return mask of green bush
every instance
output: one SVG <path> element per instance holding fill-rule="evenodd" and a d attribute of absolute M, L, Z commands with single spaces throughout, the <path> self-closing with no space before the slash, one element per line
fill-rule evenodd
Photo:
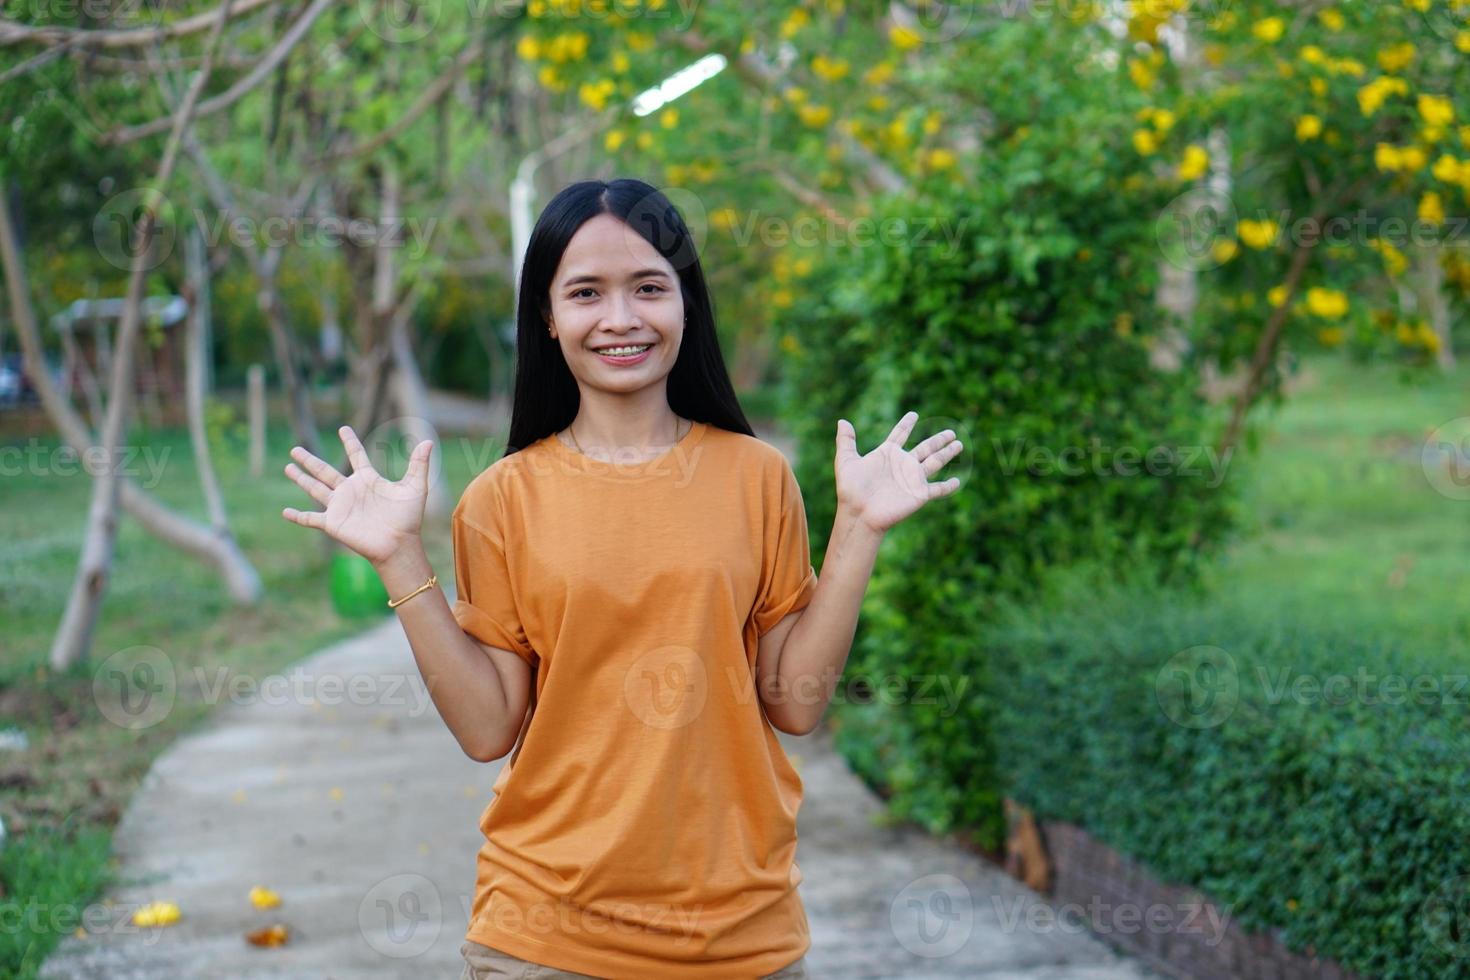
<path fill-rule="evenodd" d="M 1163 579 L 1189 579 L 1232 522 L 1221 469 L 1206 462 L 1207 410 L 1195 392 L 1192 372 L 1165 373 L 1151 366 L 1146 339 L 1161 321 L 1149 287 L 1159 258 L 1145 199 L 1131 198 L 1087 166 L 1056 163 L 1046 172 L 1031 150 L 1019 149 L 994 161 L 994 178 L 971 185 L 934 183 L 921 201 L 893 197 L 875 202 L 870 216 L 878 227 L 913 231 L 836 248 L 816 265 L 790 317 L 796 341 L 785 375 L 785 420 L 800 444 L 798 469 L 819 554 L 834 514 L 832 455 L 836 419 L 846 416 L 857 428 L 860 452 L 868 452 L 910 408 L 923 416 L 908 445 L 945 427 L 954 428 L 967 447 L 939 476 L 959 475 L 960 492 L 928 506 L 890 532 L 873 577 L 847 676 L 937 678 L 972 657 L 996 597 L 1027 594 L 1047 569 L 1092 559 L 1154 568 Z M 840 702 L 832 707 L 843 751 L 882 770 L 892 809 L 936 831 L 971 827 L 984 847 L 997 847 L 1002 829 L 993 755 L 984 729 L 963 733 L 933 705 L 906 703 L 886 711 Z M 935 215 L 954 232 L 953 248 L 915 223 L 918 213 Z"/>
<path fill-rule="evenodd" d="M 1348 622 L 1264 621 L 1230 601 L 1106 586 L 1062 587 L 1043 604 L 1002 611 L 963 670 L 984 669 L 995 682 L 986 694 L 962 704 L 963 730 L 993 736 L 1003 788 L 1043 818 L 1078 823 L 1112 847 L 1139 860 L 1163 880 L 1199 887 L 1247 931 L 1279 928 L 1288 947 L 1315 949 L 1366 976 L 1397 980 L 1462 977 L 1470 942 L 1461 930 L 1470 884 L 1470 737 L 1464 725 L 1467 690 L 1463 665 L 1364 636 Z"/>

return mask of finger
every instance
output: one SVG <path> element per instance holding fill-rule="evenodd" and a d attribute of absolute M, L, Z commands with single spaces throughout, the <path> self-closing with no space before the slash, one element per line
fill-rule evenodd
<path fill-rule="evenodd" d="M 911 450 L 916 459 L 923 461 L 941 449 L 951 440 L 955 438 L 955 432 L 951 429 L 946 429 L 923 440 Z"/>
<path fill-rule="evenodd" d="M 918 412 L 909 411 L 895 425 L 886 438 L 884 442 L 893 443 L 900 447 L 905 443 L 918 419 Z"/>
<path fill-rule="evenodd" d="M 855 430 L 852 424 L 846 419 L 839 419 L 837 428 L 836 441 L 836 451 L 839 456 L 854 456 L 858 455 Z"/>
<path fill-rule="evenodd" d="M 324 529 L 323 513 L 313 511 L 302 511 L 289 507 L 283 509 L 282 516 L 286 519 L 302 526 L 319 529 Z"/>
<path fill-rule="evenodd" d="M 952 478 L 936 483 L 928 484 L 928 499 L 931 500 L 951 495 L 959 489 L 961 484 L 959 478 Z"/>
<path fill-rule="evenodd" d="M 339 435 L 348 454 L 354 473 L 361 472 L 373 472 L 373 467 L 365 449 L 350 426 L 344 425 L 339 428 Z"/>
<path fill-rule="evenodd" d="M 302 447 L 296 446 L 291 451 L 290 455 L 300 466 L 331 489 L 335 489 L 344 479 L 343 475 L 332 466 Z"/>
<path fill-rule="evenodd" d="M 284 467 L 286 475 L 309 494 L 316 502 L 324 506 L 328 505 L 331 494 L 331 489 L 321 482 L 298 468 L 293 462 Z"/>
<path fill-rule="evenodd" d="M 411 454 L 407 470 L 403 480 L 410 485 L 422 489 L 427 489 L 428 464 L 432 452 L 433 444 L 432 440 L 425 440 L 416 446 Z"/>
<path fill-rule="evenodd" d="M 924 458 L 922 464 L 926 476 L 932 476 L 951 460 L 958 456 L 963 447 L 963 443 L 957 439 L 941 449 Z"/>

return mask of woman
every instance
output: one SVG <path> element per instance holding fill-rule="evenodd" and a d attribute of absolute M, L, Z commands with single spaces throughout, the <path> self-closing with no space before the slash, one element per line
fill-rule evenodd
<path fill-rule="evenodd" d="M 820 583 L 812 567 L 802 495 L 784 455 L 754 436 L 734 394 L 717 342 L 713 311 L 693 241 L 680 214 L 660 191 L 638 180 L 576 182 L 551 200 L 531 235 L 520 281 L 516 386 L 507 452 L 467 487 L 452 517 L 457 597 L 451 610 L 419 541 L 431 441 L 415 446 L 404 479 L 393 484 L 375 472 L 350 427 L 339 430 L 354 471 L 345 477 L 298 446 L 286 471 L 325 511 L 284 510 L 286 519 L 322 530 L 372 561 L 389 592 L 435 704 L 467 755 L 486 763 L 510 754 L 484 815 L 463 977 L 744 978 L 804 976 L 810 940 L 794 857 L 802 784 L 774 733 L 808 734 L 818 722 L 842 673 L 883 533 L 928 501 L 957 491 L 959 480 L 927 481 L 962 449 L 951 429 L 904 449 L 918 414 L 906 413 L 876 450 L 859 456 L 852 424 L 838 420 L 835 459 L 837 512 Z"/>

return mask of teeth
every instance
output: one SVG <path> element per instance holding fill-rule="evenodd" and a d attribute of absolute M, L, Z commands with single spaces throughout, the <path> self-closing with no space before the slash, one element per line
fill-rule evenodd
<path fill-rule="evenodd" d="M 650 345 L 644 345 L 640 346 L 607 348 L 600 349 L 599 352 L 603 354 L 615 356 L 624 356 L 636 354 L 648 349 Z"/>

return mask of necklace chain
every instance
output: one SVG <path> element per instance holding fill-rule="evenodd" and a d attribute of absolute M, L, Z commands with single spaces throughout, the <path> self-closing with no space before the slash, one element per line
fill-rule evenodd
<path fill-rule="evenodd" d="M 577 441 L 571 425 L 569 424 L 567 431 L 572 440 L 574 446 L 579 454 L 586 455 Z M 677 444 L 680 438 L 678 430 L 680 421 L 676 415 L 676 434 L 674 442 L 669 448 Z M 691 429 L 693 423 L 691 421 Z"/>

